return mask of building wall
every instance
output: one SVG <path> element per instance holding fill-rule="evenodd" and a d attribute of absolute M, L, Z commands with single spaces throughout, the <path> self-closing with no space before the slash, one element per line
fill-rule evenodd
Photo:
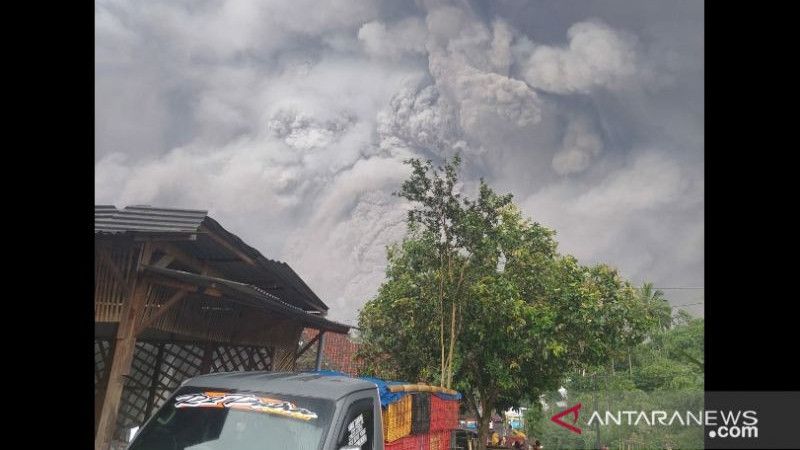
<path fill-rule="evenodd" d="M 339 371 L 354 376 L 360 376 L 363 368 L 363 362 L 355 356 L 360 344 L 355 342 L 348 335 L 329 332 L 325 336 L 325 342 L 322 363 L 322 368 L 326 369 Z M 316 343 L 313 348 L 309 349 L 301 358 L 297 363 L 297 370 L 313 370 L 316 356 Z M 318 334 L 318 330 L 306 328 L 303 331 L 301 339 L 303 343 L 308 342 Z"/>

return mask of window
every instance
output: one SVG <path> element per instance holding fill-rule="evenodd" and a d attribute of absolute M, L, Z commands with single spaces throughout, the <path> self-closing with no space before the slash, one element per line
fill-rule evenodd
<path fill-rule="evenodd" d="M 374 417 L 373 400 L 369 398 L 355 401 L 348 409 L 338 443 L 338 447 L 351 446 L 358 447 L 363 450 L 372 450 L 374 439 Z"/>
<path fill-rule="evenodd" d="M 142 429 L 129 448 L 135 450 L 320 450 L 331 424 L 335 406 L 332 401 L 323 399 L 275 394 L 190 387 L 180 389 L 159 411 L 151 421 Z"/>

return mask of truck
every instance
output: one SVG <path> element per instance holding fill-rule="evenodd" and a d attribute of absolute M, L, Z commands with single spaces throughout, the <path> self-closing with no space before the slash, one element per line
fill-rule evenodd
<path fill-rule="evenodd" d="M 367 379 L 317 373 L 232 372 L 202 375 L 185 381 L 143 426 L 128 446 L 129 450 L 385 450 L 380 387 Z M 437 448 L 451 448 L 450 441 Z M 395 448 L 399 445 L 387 444 L 386 448 Z M 419 447 L 430 448 L 426 443 Z"/>

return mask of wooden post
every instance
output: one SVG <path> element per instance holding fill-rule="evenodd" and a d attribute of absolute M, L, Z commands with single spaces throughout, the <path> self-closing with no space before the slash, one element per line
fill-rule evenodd
<path fill-rule="evenodd" d="M 322 359 L 324 352 L 325 330 L 319 330 L 319 335 L 318 333 L 319 338 L 315 363 L 315 370 L 317 371 L 321 370 Z"/>
<path fill-rule="evenodd" d="M 203 347 L 203 356 L 200 369 L 200 374 L 204 374 L 211 373 L 211 369 L 213 360 L 213 354 L 216 347 L 212 346 L 210 343 L 206 343 Z"/>
<path fill-rule="evenodd" d="M 254 351 L 254 347 L 249 345 L 248 350 L 248 364 L 247 369 L 249 371 L 253 371 L 254 361 L 253 355 Z"/>
<path fill-rule="evenodd" d="M 153 374 L 150 387 L 145 415 L 145 421 L 149 418 L 152 413 L 155 401 L 156 391 L 159 385 L 163 357 L 164 343 L 159 343 L 156 359 L 154 366 Z"/>
<path fill-rule="evenodd" d="M 136 319 L 145 306 L 147 290 L 147 284 L 143 282 L 137 282 L 140 275 L 137 265 L 136 273 L 133 274 L 133 288 L 120 318 L 108 381 L 95 437 L 95 450 L 107 450 L 110 446 L 116 426 L 117 417 L 124 385 L 124 376 L 129 374 L 135 349 L 136 335 Z M 143 245 L 140 262 L 149 260 L 150 250 L 148 243 Z"/>
<path fill-rule="evenodd" d="M 271 345 L 268 349 L 269 362 L 266 368 L 267 371 L 273 371 L 275 354 L 275 347 Z"/>
<path fill-rule="evenodd" d="M 99 380 L 97 392 L 95 400 L 95 433 L 97 433 L 97 427 L 99 420 L 99 415 L 102 409 L 104 399 L 107 388 L 110 370 L 110 364 L 113 353 L 115 350 L 114 346 L 115 342 L 112 338 L 109 341 L 109 350 L 104 362 L 105 368 L 102 378 Z"/>

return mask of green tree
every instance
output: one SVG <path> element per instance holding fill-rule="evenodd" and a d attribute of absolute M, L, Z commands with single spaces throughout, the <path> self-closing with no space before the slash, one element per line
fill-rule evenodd
<path fill-rule="evenodd" d="M 655 289 L 651 282 L 645 282 L 638 291 L 638 296 L 648 314 L 650 321 L 650 327 L 647 333 L 648 340 L 657 340 L 665 331 L 669 329 L 672 323 L 672 308 L 664 295 L 663 291 Z M 628 374 L 633 377 L 633 346 L 620 350 L 619 354 L 612 355 L 610 367 L 613 374 L 618 356 L 622 356 L 622 352 L 626 353 L 627 360 Z"/>
<path fill-rule="evenodd" d="M 650 313 L 656 321 L 657 329 L 662 330 L 668 329 L 672 323 L 672 309 L 664 295 L 663 291 L 654 289 L 652 282 L 645 282 L 640 289 L 639 294 L 642 302 L 646 304 Z"/>
<path fill-rule="evenodd" d="M 522 399 L 533 399 L 546 390 L 554 389 L 569 369 L 600 364 L 621 348 L 629 348 L 642 340 L 651 317 L 634 288 L 608 265 L 581 266 L 574 257 L 558 254 L 554 231 L 523 217 L 509 195 L 497 195 L 482 179 L 476 200 L 466 198 L 456 191 L 459 162 L 458 156 L 437 169 L 429 161 L 409 160 L 413 173 L 397 194 L 413 202 L 408 218 L 408 234 L 402 242 L 389 248 L 387 276 L 376 297 L 367 303 L 358 319 L 363 341 L 361 352 L 371 373 L 384 377 L 433 382 L 464 392 L 465 403 L 478 417 L 481 447 L 485 441 L 492 410 L 519 405 Z"/>
<path fill-rule="evenodd" d="M 610 371 L 606 364 L 574 370 L 564 377 L 562 384 L 567 390 L 570 404 L 581 402 L 588 405 L 598 405 L 609 410 L 623 410 L 635 408 L 641 410 L 702 410 L 703 400 L 703 344 L 704 322 L 702 318 L 693 318 L 684 311 L 678 311 L 669 328 L 658 332 L 651 330 L 650 338 L 631 348 L 631 371 Z M 676 426 L 662 429 L 622 426 L 602 429 L 600 439 L 613 448 L 622 447 L 638 441 L 643 448 L 703 448 L 703 427 Z M 539 406 L 538 401 L 528 405 L 534 411 L 530 413 L 526 425 L 529 436 L 556 447 L 567 444 L 577 448 L 593 446 L 598 437 L 592 430 L 582 434 L 584 440 L 581 444 L 563 428 L 552 426 L 548 415 L 535 411 Z M 551 406 L 561 397 L 559 393 L 550 390 L 541 398 Z M 655 330 L 660 325 L 654 324 Z"/>

